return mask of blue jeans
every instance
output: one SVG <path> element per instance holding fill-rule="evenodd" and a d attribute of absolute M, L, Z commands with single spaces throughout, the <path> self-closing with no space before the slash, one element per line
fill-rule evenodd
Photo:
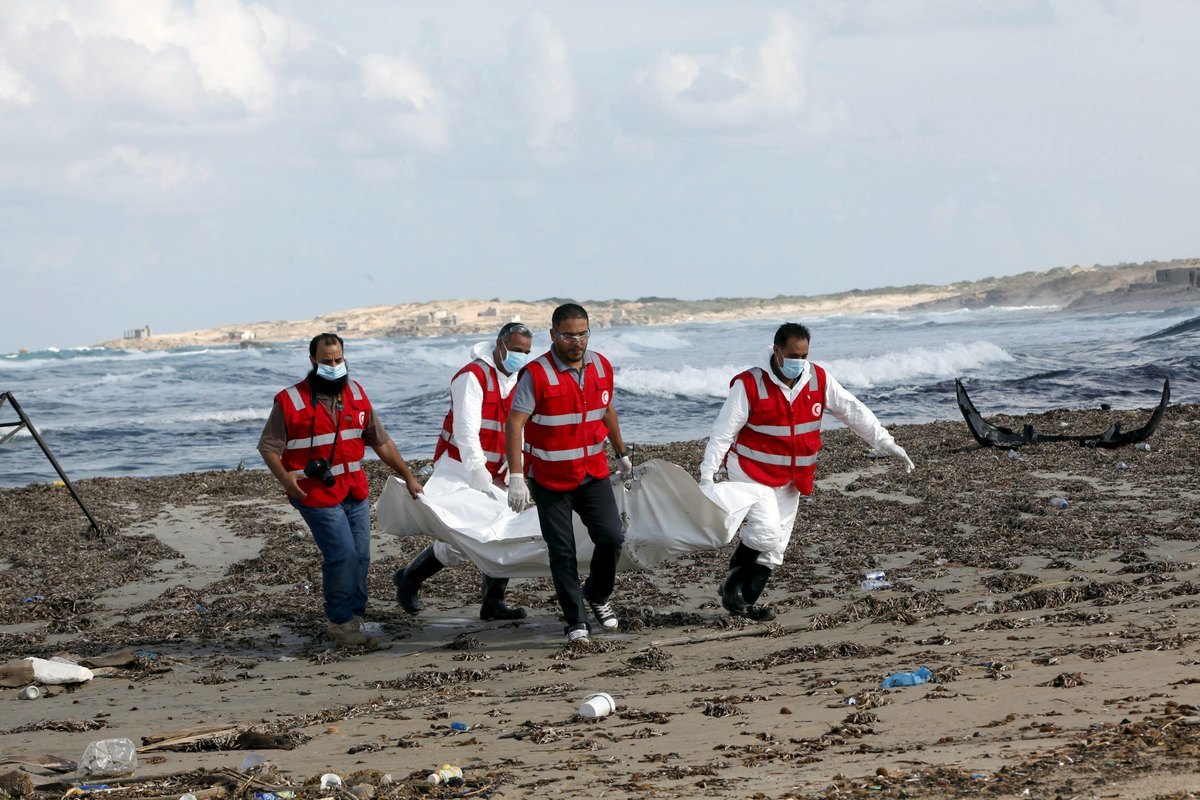
<path fill-rule="evenodd" d="M 346 500 L 336 506 L 321 508 L 308 507 L 292 498 L 291 503 L 301 514 L 311 531 L 314 539 L 322 554 L 322 567 L 324 602 L 324 613 L 330 622 L 339 624 L 364 615 L 367 601 L 367 578 L 370 562 L 370 508 L 367 500 L 355 500 L 347 494 Z"/>

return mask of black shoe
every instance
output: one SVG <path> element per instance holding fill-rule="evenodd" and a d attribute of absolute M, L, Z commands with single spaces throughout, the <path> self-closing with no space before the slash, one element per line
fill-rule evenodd
<path fill-rule="evenodd" d="M 610 602 L 608 601 L 601 602 L 587 601 L 593 613 L 593 614 L 604 630 L 611 631 L 616 630 L 619 626 L 619 620 Z"/>
<path fill-rule="evenodd" d="M 483 579 L 483 595 L 480 610 L 480 619 L 484 621 L 525 619 L 527 615 L 526 609 L 522 607 L 508 607 L 504 601 L 504 596 L 509 580 L 505 578 L 492 578 L 485 575 Z"/>
<path fill-rule="evenodd" d="M 776 619 L 776 613 L 772 607 L 763 605 L 752 605 L 745 608 L 745 616 L 754 621 L 764 622 Z"/>
<path fill-rule="evenodd" d="M 411 614 L 418 614 L 422 609 L 418 594 L 421 584 L 429 577 L 441 570 L 445 566 L 437 559 L 431 544 L 421 551 L 408 566 L 395 572 L 393 578 L 396 589 L 396 599 L 405 611 Z"/>

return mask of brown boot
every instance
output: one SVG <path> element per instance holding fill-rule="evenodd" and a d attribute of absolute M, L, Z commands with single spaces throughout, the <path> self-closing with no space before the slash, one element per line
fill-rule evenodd
<path fill-rule="evenodd" d="M 355 616 L 343 623 L 327 623 L 327 632 L 336 645 L 343 647 L 359 646 L 372 648 L 378 646 L 379 640 L 375 637 L 366 635 L 361 628 L 361 620 Z"/>

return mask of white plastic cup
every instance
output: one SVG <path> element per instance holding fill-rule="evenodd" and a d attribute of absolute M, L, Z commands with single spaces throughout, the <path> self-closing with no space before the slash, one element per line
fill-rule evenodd
<path fill-rule="evenodd" d="M 581 705 L 579 713 L 582 717 L 593 719 L 603 718 L 614 711 L 616 706 L 615 702 L 609 694 L 605 693 L 597 693 L 586 698 Z"/>
<path fill-rule="evenodd" d="M 37 700 L 42 694 L 38 686 L 34 685 L 30 685 L 22 689 L 19 693 L 19 698 L 25 700 Z"/>

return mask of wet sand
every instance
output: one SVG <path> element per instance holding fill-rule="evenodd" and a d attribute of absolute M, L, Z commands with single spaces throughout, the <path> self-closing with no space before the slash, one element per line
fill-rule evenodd
<path fill-rule="evenodd" d="M 260 470 L 82 481 L 77 485 L 107 533 L 91 538 L 84 517 L 64 489 L 47 486 L 0 490 L 0 654 L 9 659 L 60 654 L 111 665 L 89 683 L 24 702 L 13 688 L 0 691 L 0 785 L 11 793 L 60 798 L 83 777 L 16 763 L 46 756 L 76 762 L 92 740 L 127 736 L 139 745 L 171 732 L 197 734 L 177 749 L 144 748 L 133 776 L 108 781 L 108 797 L 247 796 L 270 787 L 316 796 L 322 773 L 338 773 L 359 797 L 601 797 L 1195 797 L 1200 781 L 1200 546 L 1197 535 L 1200 406 L 1175 406 L 1145 449 L 1093 450 L 1069 444 L 1040 444 L 1014 453 L 977 447 L 961 421 L 895 427 L 918 468 L 909 476 L 892 460 L 870 460 L 865 446 L 845 430 L 828 432 L 812 502 L 803 504 L 788 556 L 763 598 L 781 613 L 773 624 L 727 617 L 715 597 L 729 550 L 697 553 L 642 574 L 622 573 L 614 599 L 624 626 L 581 647 L 567 647 L 549 580 L 513 580 L 508 600 L 529 607 L 531 617 L 515 624 L 478 622 L 479 574 L 470 566 L 446 569 L 425 584 L 423 614 L 409 618 L 396 606 L 390 576 L 428 541 L 376 535 L 369 622 L 382 630 L 383 650 L 334 650 L 324 637 L 316 547 L 268 473 Z M 996 423 L 1048 432 L 1098 433 L 1117 420 L 1137 428 L 1150 412 L 1064 411 Z M 701 443 L 637 447 L 634 461 L 660 457 L 697 472 Z M 583 698 L 597 690 L 614 696 L 618 712 L 595 722 L 574 716 Z M 883 676 L 925 665 L 935 676 L 925 684 L 881 691 Z M 447 761 L 463 767 L 465 786 L 430 788 L 424 776 Z M 894 588 L 864 593 L 863 572 L 883 569 Z M 387 469 L 371 461 L 371 488 L 381 490 Z M 268 761 L 252 771 L 240 770 L 252 753 Z"/>

